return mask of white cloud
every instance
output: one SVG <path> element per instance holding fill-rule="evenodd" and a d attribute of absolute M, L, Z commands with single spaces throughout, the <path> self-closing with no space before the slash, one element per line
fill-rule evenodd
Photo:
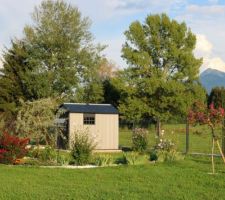
<path fill-rule="evenodd" d="M 206 15 L 217 14 L 215 15 L 221 14 L 225 14 L 225 6 L 223 5 L 206 5 L 202 6 L 196 5 L 188 5 L 187 8 L 187 12 L 192 13 L 196 13 Z"/>
<path fill-rule="evenodd" d="M 69 2 L 74 5 L 78 5 L 80 9 L 84 14 L 88 16 L 95 21 L 105 21 L 109 19 L 117 19 L 121 17 L 136 14 L 143 12 L 150 13 L 156 13 L 169 12 L 171 8 L 176 10 L 178 9 L 185 4 L 186 0 L 96 0 L 87 2 L 83 0 L 66 0 Z"/>
<path fill-rule="evenodd" d="M 206 56 L 205 60 L 203 57 L 204 63 L 204 64 L 202 68 L 202 70 L 204 70 L 208 68 L 217 69 L 217 70 L 225 72 L 225 62 L 219 57 L 207 58 Z"/>
<path fill-rule="evenodd" d="M 195 51 L 196 55 L 200 57 L 204 55 L 209 55 L 211 53 L 213 45 L 208 41 L 205 35 L 201 34 L 197 34 L 196 37 L 197 39 Z"/>
<path fill-rule="evenodd" d="M 208 40 L 206 36 L 201 34 L 197 34 L 196 36 L 197 40 L 195 52 L 196 57 L 203 57 L 203 64 L 200 71 L 204 71 L 205 69 L 210 68 L 216 69 L 225 72 L 225 63 L 223 59 L 219 57 L 214 55 L 213 52 L 213 47 L 212 43 Z"/>

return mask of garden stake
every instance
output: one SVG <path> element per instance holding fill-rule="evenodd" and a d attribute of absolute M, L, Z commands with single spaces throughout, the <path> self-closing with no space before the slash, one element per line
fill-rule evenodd
<path fill-rule="evenodd" d="M 212 161 L 212 174 L 216 173 L 215 172 L 214 159 L 214 137 L 212 140 L 212 153 L 211 157 Z"/>
<path fill-rule="evenodd" d="M 225 158 L 221 148 L 218 140 L 216 140 L 217 145 L 223 160 L 223 161 L 225 165 Z"/>

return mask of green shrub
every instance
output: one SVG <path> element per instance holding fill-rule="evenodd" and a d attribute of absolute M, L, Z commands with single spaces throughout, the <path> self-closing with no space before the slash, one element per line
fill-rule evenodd
<path fill-rule="evenodd" d="M 151 152 L 150 150 L 150 155 L 149 160 L 152 161 L 156 161 L 158 158 L 157 151 L 156 150 L 152 150 Z"/>
<path fill-rule="evenodd" d="M 147 134 L 148 136 L 148 131 L 146 129 L 140 128 L 135 128 L 133 131 L 132 138 L 133 148 L 135 151 L 142 152 L 146 150 L 147 149 L 148 141 Z"/>
<path fill-rule="evenodd" d="M 107 166 L 113 164 L 113 159 L 111 155 L 98 155 L 98 156 L 94 158 L 94 164 L 98 166 Z"/>
<path fill-rule="evenodd" d="M 57 160 L 57 153 L 52 147 L 48 146 L 47 146 L 43 149 L 36 148 L 31 151 L 30 156 L 44 162 L 47 161 L 53 162 Z"/>
<path fill-rule="evenodd" d="M 92 139 L 87 129 L 85 130 L 77 130 L 74 135 L 74 140 L 72 146 L 71 155 L 73 159 L 74 160 L 70 163 L 74 162 L 74 164 L 79 165 L 84 165 L 89 163 L 91 158 L 92 152 L 96 145 L 95 144 L 93 138 Z"/>
<path fill-rule="evenodd" d="M 180 153 L 179 153 L 175 150 L 171 150 L 173 151 L 158 151 L 157 154 L 157 160 L 160 162 L 170 162 L 182 160 L 184 159 L 184 156 Z"/>
<path fill-rule="evenodd" d="M 61 165 L 69 163 L 70 157 L 69 155 L 65 154 L 65 155 L 59 152 L 55 149 L 49 146 L 47 146 L 43 149 L 40 149 L 36 148 L 30 151 L 29 155 L 31 162 L 28 161 L 26 164 L 28 164 L 34 162 L 36 166 L 37 165 Z M 33 158 L 34 160 L 31 159 Z"/>
<path fill-rule="evenodd" d="M 122 153 L 124 154 L 120 157 L 116 159 L 115 163 L 118 164 L 132 165 L 139 164 L 143 164 L 144 162 L 143 158 L 147 160 L 144 155 L 141 155 L 137 152 L 133 152 L 129 153 Z"/>
<path fill-rule="evenodd" d="M 141 155 L 140 155 L 136 152 L 132 152 L 126 155 L 128 162 L 128 164 L 134 165 L 138 163 L 139 159 L 139 157 L 141 157 Z"/>

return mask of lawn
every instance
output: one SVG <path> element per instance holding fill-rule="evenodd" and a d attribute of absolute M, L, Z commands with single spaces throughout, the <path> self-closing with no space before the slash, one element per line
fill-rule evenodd
<path fill-rule="evenodd" d="M 133 200 L 138 199 L 165 200 L 163 199 L 190 200 L 194 199 L 201 200 L 225 200 L 225 195 L 224 191 L 225 185 L 225 168 L 221 158 L 215 158 L 216 162 L 216 175 L 210 175 L 211 169 L 211 161 L 209 157 L 186 156 L 185 160 L 169 163 L 159 163 L 153 164 L 146 160 L 146 164 L 138 165 L 128 165 L 87 169 L 74 169 L 46 168 L 31 166 L 14 166 L 0 165 L 0 180 L 1 184 L 0 191 L 0 200 L 16 199 L 20 200 L 33 199 L 74 199 L 83 200 L 94 199 L 98 200 L 123 199 Z M 210 152 L 211 140 L 207 127 L 201 126 L 193 128 L 191 128 L 190 139 L 191 152 Z M 164 125 L 165 138 L 171 138 L 177 143 L 179 151 L 184 151 L 185 147 L 185 125 Z M 127 129 L 120 129 L 120 146 L 132 147 L 131 131 Z M 154 128 L 149 128 L 149 147 L 154 146 L 156 141 Z M 116 157 L 123 153 L 118 154 L 112 154 Z"/>
<path fill-rule="evenodd" d="M 190 153 L 211 153 L 211 136 L 210 131 L 206 124 L 201 126 L 190 126 Z M 172 139 L 176 144 L 179 152 L 185 152 L 186 137 L 185 130 L 185 124 L 165 124 L 162 128 L 164 131 L 164 137 L 167 138 Z M 121 128 L 120 131 L 120 147 L 131 147 L 132 145 L 132 134 L 131 130 L 125 128 Z M 149 129 L 149 134 L 148 138 L 149 142 L 149 148 L 153 147 L 156 143 L 155 133 L 155 129 L 152 125 Z M 221 128 L 215 129 L 219 136 L 221 133 Z M 214 152 L 219 152 L 217 148 Z"/>
<path fill-rule="evenodd" d="M 9 199 L 43 199 L 86 199 L 95 199 L 99 200 L 104 199 L 153 199 L 161 200 L 168 199 L 179 199 L 188 200 L 192 199 L 205 200 L 210 199 L 221 200 L 225 199 L 224 189 L 225 187 L 225 169 L 221 162 L 216 165 L 218 174 L 216 175 L 210 175 L 210 158 L 198 158 L 190 157 L 185 160 L 180 162 L 174 163 L 148 164 L 144 165 L 112 167 L 89 169 L 54 169 L 19 166 L 8 166 L 0 165 L 0 178 L 1 182 L 0 193 L 0 199 L 6 200 Z"/>

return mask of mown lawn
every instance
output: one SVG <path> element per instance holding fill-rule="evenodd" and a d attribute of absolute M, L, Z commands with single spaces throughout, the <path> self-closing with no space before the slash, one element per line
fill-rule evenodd
<path fill-rule="evenodd" d="M 130 200 L 141 199 L 163 200 L 178 199 L 189 200 L 193 199 L 202 200 L 221 200 L 225 199 L 225 195 L 224 191 L 225 185 L 225 168 L 221 162 L 216 165 L 218 174 L 216 175 L 210 175 L 210 158 L 198 158 L 190 157 L 185 160 L 180 162 L 174 163 L 148 164 L 144 165 L 112 167 L 89 169 L 53 169 L 18 166 L 8 166 L 0 165 L 0 180 L 1 184 L 0 191 L 0 199 L 4 200 L 11 199 L 61 199 L 86 199 L 95 199 L 99 200 L 104 199 L 126 199 Z"/>
<path fill-rule="evenodd" d="M 211 153 L 211 138 L 210 131 L 206 124 L 202 126 L 195 126 L 197 127 L 190 126 L 190 153 L 198 152 L 199 153 Z M 164 131 L 164 137 L 167 138 L 172 139 L 176 144 L 179 152 L 185 152 L 186 137 L 185 132 L 185 124 L 165 124 L 162 128 Z M 120 129 L 120 137 L 119 139 L 120 143 L 120 147 L 131 147 L 132 145 L 132 134 L 131 130 L 122 128 L 124 129 Z M 155 132 L 155 130 L 153 126 L 149 128 L 149 148 L 153 147 L 156 143 Z M 221 134 L 221 128 L 219 128 L 216 131 L 220 137 Z M 219 152 L 217 148 L 214 152 Z"/>

